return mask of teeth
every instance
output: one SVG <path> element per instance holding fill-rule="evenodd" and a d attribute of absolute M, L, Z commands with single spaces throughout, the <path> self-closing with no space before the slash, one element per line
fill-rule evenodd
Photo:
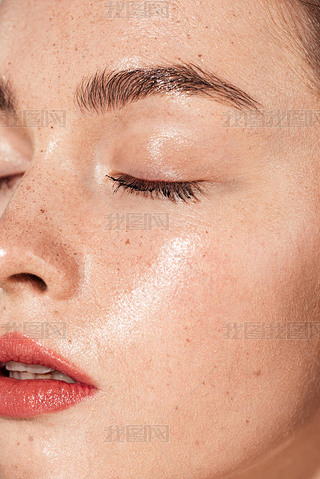
<path fill-rule="evenodd" d="M 34 374 L 24 372 L 20 373 L 15 371 L 10 371 L 9 376 L 10 378 L 21 379 L 35 379 L 36 375 Z"/>
<path fill-rule="evenodd" d="M 35 380 L 42 379 L 40 380 L 47 379 L 58 380 L 69 383 L 75 383 L 75 381 L 69 377 L 61 373 L 57 372 L 45 374 L 35 374 L 27 372 L 15 371 L 10 370 L 9 377 L 11 378 L 23 380 L 32 379 L 37 379 Z"/>
<path fill-rule="evenodd" d="M 6 363 L 0 363 L 0 367 L 5 366 L 6 370 L 9 371 L 9 377 L 11 378 L 23 380 L 32 379 L 50 379 L 63 381 L 69 383 L 75 383 L 75 381 L 66 375 L 59 372 L 49 367 L 40 365 L 26 364 L 14 361 L 10 361 Z"/>
<path fill-rule="evenodd" d="M 70 383 L 74 383 L 77 381 L 75 381 L 66 375 L 65 375 L 61 373 L 57 372 L 52 374 L 52 379 L 57 380 L 65 381 L 66 382 Z"/>
<path fill-rule="evenodd" d="M 13 371 L 26 372 L 35 374 L 45 374 L 49 372 L 55 371 L 55 370 L 49 367 L 40 365 L 26 364 L 18 362 L 12 361 L 6 363 L 5 364 L 4 362 L 6 370 Z"/>

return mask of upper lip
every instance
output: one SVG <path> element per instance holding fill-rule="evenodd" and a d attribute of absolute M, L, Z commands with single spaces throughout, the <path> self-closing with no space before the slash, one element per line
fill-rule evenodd
<path fill-rule="evenodd" d="M 68 376 L 75 381 L 82 384 L 94 387 L 95 386 L 91 378 L 81 371 L 74 365 L 57 353 L 40 344 L 34 340 L 19 333 L 15 332 L 6 334 L 0 337 L 0 362 L 4 363 L 6 362 L 13 361 L 28 364 L 37 364 L 49 367 Z"/>

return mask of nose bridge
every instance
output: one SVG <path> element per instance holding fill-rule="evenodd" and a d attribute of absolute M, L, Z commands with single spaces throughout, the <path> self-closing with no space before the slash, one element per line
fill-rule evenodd
<path fill-rule="evenodd" d="M 32 165 L 20 182 L 13 194 L 0 220 L 0 287 L 8 291 L 13 291 L 17 283 L 21 288 L 23 276 L 27 275 L 40 278 L 46 286 L 46 293 L 60 299 L 69 298 L 74 295 L 79 287 L 80 279 L 79 259 L 74 250 L 74 244 L 68 231 L 67 225 L 68 221 L 67 206 L 57 179 L 48 171 L 43 171 L 40 166 Z M 25 287 L 29 287 L 24 280 Z M 60 203 L 58 200 L 60 194 Z"/>

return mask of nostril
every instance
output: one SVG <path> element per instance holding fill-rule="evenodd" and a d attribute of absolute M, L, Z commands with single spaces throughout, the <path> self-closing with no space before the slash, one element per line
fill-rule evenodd
<path fill-rule="evenodd" d="M 30 273 L 21 273 L 17 274 L 11 275 L 9 279 L 11 282 L 28 283 L 35 287 L 39 290 L 41 291 L 45 291 L 47 289 L 47 285 L 46 284 L 40 277 Z"/>

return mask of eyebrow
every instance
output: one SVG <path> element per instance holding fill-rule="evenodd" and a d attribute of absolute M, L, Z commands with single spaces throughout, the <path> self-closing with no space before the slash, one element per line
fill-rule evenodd
<path fill-rule="evenodd" d="M 74 96 L 74 103 L 82 113 L 91 112 L 102 114 L 108 111 L 121 108 L 130 103 L 155 95 L 163 95 L 167 93 L 182 93 L 188 96 L 202 96 L 207 97 L 241 111 L 248 109 L 259 111 L 261 104 L 241 89 L 197 65 L 190 63 L 186 64 L 174 64 L 167 66 L 160 66 L 110 71 L 106 68 L 89 77 L 82 79 L 76 88 Z M 17 108 L 17 99 L 11 81 L 0 78 L 0 110 L 16 114 Z"/>
<path fill-rule="evenodd" d="M 74 101 L 81 112 L 91 112 L 102 113 L 115 109 L 119 109 L 130 103 L 140 100 L 153 95 L 163 95 L 170 92 L 181 93 L 191 96 L 205 96 L 239 110 L 252 109 L 260 111 L 258 107 L 262 105 L 241 89 L 223 80 L 216 75 L 195 64 L 189 63 L 185 64 L 174 64 L 167 66 L 160 66 L 141 68 L 127 69 L 119 71 L 110 71 L 106 68 L 90 77 L 82 80 L 76 89 L 74 97 Z"/>

